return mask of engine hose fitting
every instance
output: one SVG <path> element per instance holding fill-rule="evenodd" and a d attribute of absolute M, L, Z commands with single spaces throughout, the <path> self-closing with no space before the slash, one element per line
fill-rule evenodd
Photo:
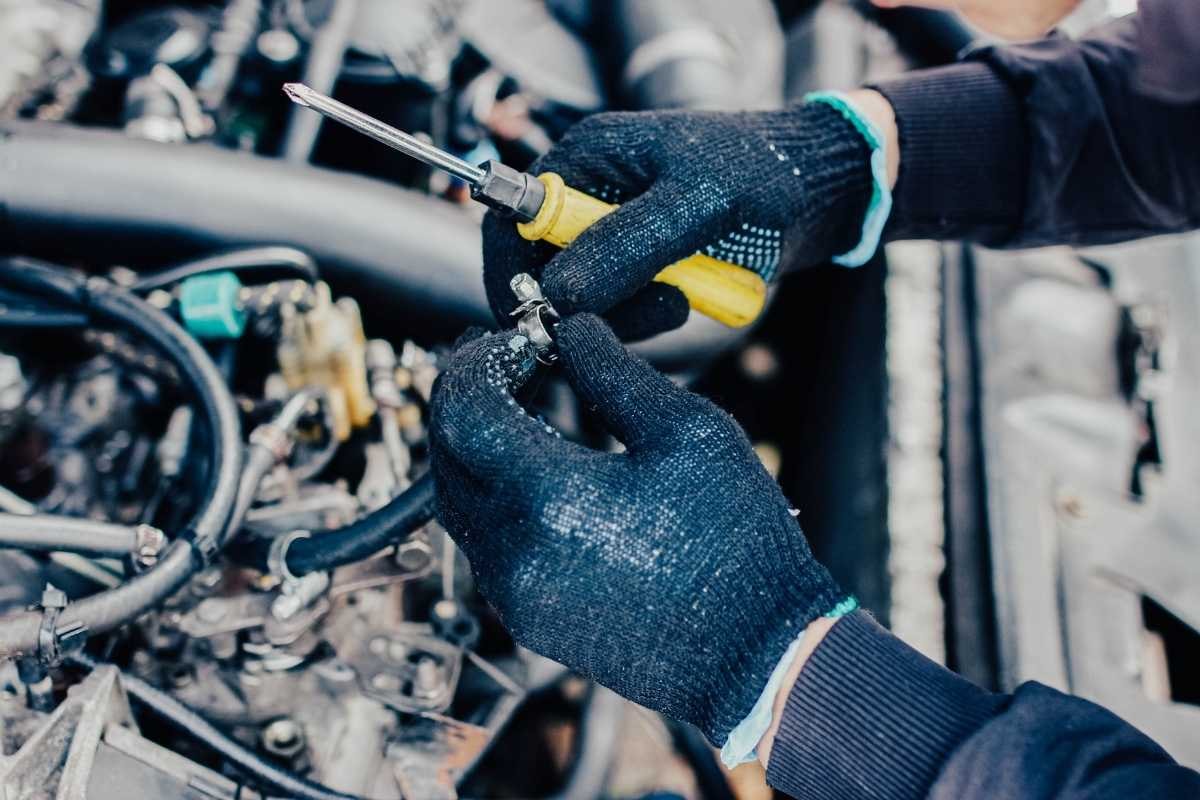
<path fill-rule="evenodd" d="M 160 554 L 166 546 L 168 540 L 162 530 L 148 524 L 139 524 L 134 528 L 135 536 L 134 565 L 140 569 L 148 569 L 156 564 Z"/>

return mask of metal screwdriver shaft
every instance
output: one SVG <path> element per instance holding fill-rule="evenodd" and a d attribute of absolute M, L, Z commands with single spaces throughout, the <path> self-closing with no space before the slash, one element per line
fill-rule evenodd
<path fill-rule="evenodd" d="M 418 160 L 429 166 L 442 170 L 468 183 L 473 198 L 522 221 L 532 220 L 540 210 L 545 196 L 544 185 L 536 178 L 495 161 L 488 161 L 479 166 L 474 166 L 443 150 L 299 83 L 286 83 L 282 89 L 292 101 L 311 109 Z"/>
<path fill-rule="evenodd" d="M 285 83 L 282 89 L 293 102 L 312 109 L 323 115 L 410 156 L 429 166 L 442 170 L 472 185 L 479 185 L 485 178 L 485 171 L 411 135 L 384 123 L 313 89 L 301 83 Z"/>
<path fill-rule="evenodd" d="M 516 221 L 519 234 L 530 241 L 544 241 L 560 247 L 566 247 L 591 226 L 618 207 L 566 185 L 562 177 L 552 172 L 535 176 L 490 159 L 475 167 L 457 157 L 299 83 L 287 83 L 282 88 L 293 102 L 305 106 L 437 169 L 443 170 L 469 184 L 472 198 Z M 693 309 L 729 326 L 746 326 L 760 315 L 766 300 L 766 284 L 761 276 L 740 266 L 698 253 L 664 267 L 654 279 L 681 289 Z"/>

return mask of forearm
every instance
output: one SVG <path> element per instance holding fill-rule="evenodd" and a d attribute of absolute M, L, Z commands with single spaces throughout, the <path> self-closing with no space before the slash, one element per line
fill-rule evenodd
<path fill-rule="evenodd" d="M 776 699 L 773 724 L 759 745 L 760 758 L 768 768 L 768 782 L 789 795 L 813 799 L 867 796 L 895 798 L 1025 796 L 1196 796 L 1200 775 L 1177 765 L 1153 741 L 1102 708 L 1033 683 L 1010 695 L 988 693 L 913 651 L 873 622 L 863 611 L 835 620 L 818 620 L 805 629 L 805 648 Z"/>
<path fill-rule="evenodd" d="M 873 86 L 886 100 L 894 116 L 899 166 L 893 194 L 894 205 L 884 239 L 966 239 L 993 246 L 1020 247 L 1054 244 L 1100 244 L 1192 229 L 1200 225 L 1200 160 L 1195 159 L 1192 144 L 1200 134 L 1200 118 L 1192 106 L 1164 103 L 1146 93 L 1138 79 L 1138 67 L 1153 44 L 1138 36 L 1137 19 L 1131 16 L 1108 25 L 1077 42 L 1059 36 L 1024 45 L 982 49 L 961 64 L 910 73 Z"/>

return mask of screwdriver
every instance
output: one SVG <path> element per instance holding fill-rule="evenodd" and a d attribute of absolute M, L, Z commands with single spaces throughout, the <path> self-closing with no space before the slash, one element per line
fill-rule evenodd
<path fill-rule="evenodd" d="M 469 186 L 472 198 L 515 218 L 520 236 L 532 241 L 545 241 L 564 248 L 589 227 L 618 207 L 567 186 L 559 175 L 549 172 L 534 176 L 491 159 L 477 166 L 299 83 L 285 83 L 282 89 L 293 102 L 311 109 L 418 160 L 462 180 Z M 661 270 L 654 280 L 680 288 L 694 310 L 728 326 L 743 327 L 758 317 L 766 301 L 766 282 L 757 274 L 742 267 L 698 252 Z"/>

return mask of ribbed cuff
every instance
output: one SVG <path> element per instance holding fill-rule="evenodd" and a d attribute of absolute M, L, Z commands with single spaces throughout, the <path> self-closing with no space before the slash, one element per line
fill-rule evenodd
<path fill-rule="evenodd" d="M 944 67 L 916 71 L 869 87 L 885 95 L 895 112 L 899 136 L 900 172 L 893 191 L 894 208 L 884 236 L 886 240 L 967 238 L 987 244 L 1002 244 L 1021 224 L 1028 159 L 1028 145 L 1019 98 L 997 73 L 983 63 L 965 62 Z"/>
<path fill-rule="evenodd" d="M 872 122 L 845 93 L 825 91 L 808 93 L 804 99 L 806 103 L 824 102 L 838 110 L 858 131 L 871 149 L 870 162 L 873 186 L 870 201 L 863 220 L 861 237 L 857 245 L 845 253 L 833 256 L 832 261 L 842 266 L 857 267 L 867 263 L 874 255 L 879 246 L 884 228 L 892 207 L 892 196 L 887 174 L 887 141 Z"/>
<path fill-rule="evenodd" d="M 988 693 L 917 653 L 878 625 L 867 613 L 859 611 L 848 615 L 836 623 L 804 665 L 789 696 L 771 752 L 767 777 L 770 785 L 794 797 L 811 800 L 859 797 L 924 798 L 950 752 L 1004 707 L 1009 698 Z"/>

